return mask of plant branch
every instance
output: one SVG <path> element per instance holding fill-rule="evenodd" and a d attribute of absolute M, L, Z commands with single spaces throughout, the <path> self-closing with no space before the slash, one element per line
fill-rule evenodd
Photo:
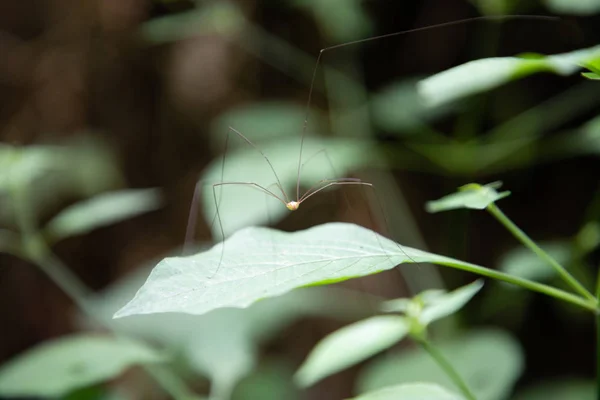
<path fill-rule="evenodd" d="M 433 344 L 426 339 L 423 338 L 418 340 L 418 342 L 424 350 L 428 352 L 429 354 L 442 369 L 462 393 L 467 400 L 477 400 L 476 398 L 466 383 L 451 364 Z"/>
<path fill-rule="evenodd" d="M 505 215 L 496 205 L 492 203 L 486 209 L 498 220 L 521 242 L 530 249 L 543 260 L 549 263 L 564 281 L 578 293 L 592 302 L 597 306 L 597 302 L 596 297 L 583 286 L 562 266 L 547 253 L 542 249 L 524 232 Z"/>

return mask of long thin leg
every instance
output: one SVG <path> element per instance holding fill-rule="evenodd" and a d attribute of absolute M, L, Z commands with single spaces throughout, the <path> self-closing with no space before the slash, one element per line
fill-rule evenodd
<path fill-rule="evenodd" d="M 286 193 L 276 172 L 274 167 L 271 162 L 261 149 L 252 142 L 244 135 L 239 131 L 232 127 L 229 127 L 229 130 L 235 133 L 240 137 L 248 144 L 251 146 L 261 154 L 268 164 L 276 179 L 278 188 L 280 189 L 282 193 L 286 203 L 288 203 L 289 199 Z"/>
<path fill-rule="evenodd" d="M 286 202 L 281 198 L 266 188 L 256 183 L 252 182 L 221 182 L 212 185 L 213 197 L 215 203 L 216 209 L 215 215 L 218 221 L 222 240 L 221 247 L 221 252 L 219 262 L 215 271 L 208 279 L 210 279 L 217 274 L 220 269 L 223 260 L 225 247 L 225 236 L 221 218 L 220 217 L 219 205 L 218 205 L 216 193 L 216 188 L 221 186 L 232 185 L 239 185 L 248 186 L 256 189 L 268 195 L 273 197 L 281 202 L 286 206 Z"/>
<path fill-rule="evenodd" d="M 326 184 L 314 190 L 310 191 L 306 193 L 301 197 L 300 202 L 302 202 L 306 200 L 315 194 L 325 189 L 335 185 L 357 185 L 372 186 L 372 183 L 364 182 L 360 180 L 355 180 L 355 178 L 340 178 L 342 179 L 323 180 L 319 181 L 318 185 L 324 183 Z"/>

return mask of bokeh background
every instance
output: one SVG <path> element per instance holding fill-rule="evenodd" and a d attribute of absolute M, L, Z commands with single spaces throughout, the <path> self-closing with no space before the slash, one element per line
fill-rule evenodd
<path fill-rule="evenodd" d="M 377 152 L 376 160 L 356 168 L 345 168 L 344 174 L 374 183 L 379 201 L 352 188 L 335 189 L 314 197 L 295 213 L 263 222 L 291 231 L 330 221 L 349 221 L 368 226 L 405 244 L 499 269 L 508 257 L 528 258 L 513 252 L 518 243 L 488 214 L 463 211 L 428 215 L 423 205 L 472 181 L 483 183 L 501 180 L 512 195 L 500 203 L 505 212 L 535 239 L 550 247 L 591 288 L 598 263 L 596 240 L 600 215 L 599 140 L 582 136 L 585 124 L 599 114 L 600 86 L 577 75 L 565 77 L 541 73 L 432 111 L 420 106 L 414 88 L 420 78 L 478 58 L 534 52 L 552 55 L 598 44 L 599 7 L 575 10 L 558 1 L 425 0 L 421 1 L 331 0 L 250 1 L 116 0 L 81 2 L 62 0 L 25 0 L 0 4 L 0 137 L 3 144 L 18 146 L 61 146 L 69 167 L 31 182 L 30 192 L 40 225 L 69 205 L 108 190 L 159 187 L 164 200 L 160 209 L 56 243 L 53 250 L 88 287 L 99 292 L 136 269 L 182 250 L 194 187 L 204 171 L 223 154 L 227 126 L 234 126 L 260 147 L 283 142 L 290 154 L 297 154 L 315 59 L 320 49 L 372 36 L 469 18 L 509 13 L 559 16 L 555 21 L 529 19 L 479 20 L 326 51 L 314 85 L 308 131 L 311 136 L 368 141 Z M 496 326 L 511 332 L 523 346 L 526 368 L 518 383 L 518 389 L 559 378 L 591 379 L 594 372 L 592 318 L 540 295 L 511 292 L 499 285 L 489 285 L 454 323 L 463 327 Z M 0 254 L 0 363 L 41 342 L 80 329 L 73 303 L 36 266 L 13 255 Z M 472 281 L 474 277 L 454 270 L 419 265 L 341 285 L 388 298 L 409 295 L 430 287 L 454 287 Z M 319 337 L 344 324 L 324 317 L 305 318 L 277 332 L 261 348 L 261 359 L 283 357 L 296 367 Z M 316 399 L 350 397 L 356 370 L 327 380 L 297 397 Z M 211 244 L 211 218 L 199 213 L 195 226 L 197 247 Z M 4 197 L 0 212 L 4 229 L 15 229 L 13 209 Z M 232 135 L 227 152 L 249 147 Z M 502 151 L 502 143 L 526 138 L 510 151 Z M 159 389 L 135 398 L 162 398 Z M 234 158 L 226 159 L 228 169 L 242 168 Z M 236 207 L 244 209 L 243 196 Z"/>

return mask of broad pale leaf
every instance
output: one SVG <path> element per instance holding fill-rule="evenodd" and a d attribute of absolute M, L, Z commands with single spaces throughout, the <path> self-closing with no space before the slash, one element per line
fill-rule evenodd
<path fill-rule="evenodd" d="M 523 358 L 521 349 L 517 342 L 508 334 L 498 330 L 478 330 L 450 341 L 436 343 L 439 349 L 465 381 L 478 400 L 503 400 L 509 398 L 513 386 L 523 371 Z M 359 379 L 358 386 L 358 392 L 365 393 L 392 385 L 422 381 L 428 381 L 442 386 L 449 390 L 458 391 L 453 382 L 437 364 L 427 352 L 420 348 L 416 348 L 391 356 L 381 358 L 368 365 Z"/>
<path fill-rule="evenodd" d="M 157 265 L 146 282 L 131 301 L 115 314 L 115 318 L 131 315 L 164 312 L 178 312 L 201 314 L 222 307 L 247 307 L 258 300 L 283 294 L 296 288 L 312 285 L 325 285 L 390 269 L 401 263 L 436 263 L 468 268 L 473 265 L 446 257 L 402 246 L 363 227 L 346 223 L 329 223 L 306 230 L 290 233 L 264 228 L 247 228 L 240 231 L 223 243 L 218 244 L 208 251 L 193 256 L 166 258 Z"/>
<path fill-rule="evenodd" d="M 418 89 L 423 101 L 430 106 L 435 106 L 498 87 L 503 84 L 516 79 L 539 72 L 550 72 L 564 76 L 573 74 L 581 69 L 581 64 L 595 59 L 600 56 L 600 46 L 597 46 L 572 52 L 536 58 L 504 57 L 487 58 L 469 62 L 434 75 L 419 82 Z"/>
<path fill-rule="evenodd" d="M 47 342 L 37 346 L 5 364 L 0 370 L 0 396 L 31 396 L 54 397 L 65 395 L 73 390 L 114 378 L 131 366 L 164 361 L 163 357 L 145 344 L 128 339 L 86 334 L 68 336 Z"/>
<path fill-rule="evenodd" d="M 350 325 L 340 329 L 327 336 L 316 345 L 298 371 L 294 379 L 300 386 L 309 386 L 326 377 L 360 362 L 392 346 L 404 338 L 409 330 L 409 325 L 403 317 L 395 316 L 376 316 Z"/>
<path fill-rule="evenodd" d="M 49 222 L 46 228 L 49 237 L 53 242 L 70 236 L 82 234 L 103 226 L 109 225 L 157 209 L 161 206 L 160 192 L 156 189 L 130 189 L 102 194 L 85 201 L 77 203 L 65 209 Z"/>
<path fill-rule="evenodd" d="M 469 184 L 461 187 L 458 192 L 445 196 L 437 200 L 427 202 L 426 206 L 426 210 L 431 213 L 463 208 L 480 210 L 484 209 L 496 201 L 510 195 L 510 191 L 499 192 L 495 190 L 501 186 L 501 182 L 496 182 L 485 185 Z"/>
<path fill-rule="evenodd" d="M 372 315 L 373 309 L 371 305 L 375 300 L 361 293 L 329 287 L 315 287 L 299 289 L 282 296 L 258 302 L 246 309 L 229 308 L 216 310 L 201 316 L 179 313 L 167 313 L 137 316 L 115 320 L 111 319 L 114 311 L 131 299 L 150 274 L 150 268 L 143 268 L 115 284 L 101 295 L 91 300 L 95 315 L 120 332 L 136 337 L 151 341 L 167 348 L 170 353 L 181 354 L 190 369 L 210 379 L 215 385 L 214 394 L 230 392 L 232 388 L 256 367 L 260 344 L 269 339 L 297 319 L 306 316 L 321 316 L 349 322 Z M 289 381 L 291 386 L 292 370 Z"/>
<path fill-rule="evenodd" d="M 449 391 L 443 387 L 436 384 L 423 382 L 416 382 L 391 386 L 366 393 L 348 400 L 466 400 L 463 396 L 457 394 Z"/>
<path fill-rule="evenodd" d="M 456 312 L 462 308 L 483 287 L 483 280 L 477 280 L 477 281 L 450 292 L 442 296 L 437 297 L 425 306 L 419 318 L 420 322 L 425 325 L 427 325 L 436 320 L 443 318 Z"/>
<path fill-rule="evenodd" d="M 277 222 L 290 212 L 283 203 L 252 187 L 238 184 L 217 186 L 214 193 L 210 184 L 222 182 L 253 182 L 270 190 L 283 200 L 297 200 L 296 188 L 298 169 L 300 138 L 296 138 L 273 141 L 261 148 L 271 162 L 286 193 L 287 199 L 276 186 L 277 181 L 267 162 L 256 149 L 246 146 L 227 153 L 222 178 L 222 158 L 216 159 L 208 166 L 201 180 L 207 184 L 203 186 L 202 201 L 205 217 L 208 221 L 212 221 L 216 214 L 216 204 L 219 203 L 219 214 L 226 237 L 244 227 Z M 368 142 L 348 139 L 323 139 L 308 137 L 304 140 L 303 155 L 303 166 L 301 176 L 301 196 L 307 188 L 317 184 L 320 180 L 346 177 L 352 171 L 371 162 L 373 157 L 377 157 L 377 152 Z M 217 221 L 213 226 L 213 235 L 217 238 L 221 237 L 220 227 Z M 302 207 L 296 212 L 301 212 Z"/>

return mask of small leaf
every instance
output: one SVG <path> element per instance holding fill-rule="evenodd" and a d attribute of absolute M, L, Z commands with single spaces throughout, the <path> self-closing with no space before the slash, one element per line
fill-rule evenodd
<path fill-rule="evenodd" d="M 427 325 L 434 321 L 443 318 L 456 312 L 462 308 L 483 287 L 483 280 L 477 280 L 477 281 L 448 293 L 442 296 L 437 297 L 426 305 L 421 314 L 419 319 L 422 324 Z"/>
<path fill-rule="evenodd" d="M 261 299 L 280 295 L 296 288 L 312 285 L 325 285 L 390 269 L 401 263 L 436 263 L 475 268 L 473 265 L 449 258 L 400 245 L 363 227 L 346 223 L 329 223 L 306 230 L 290 233 L 264 228 L 246 228 L 236 233 L 224 243 L 217 244 L 209 251 L 192 256 L 166 258 L 157 265 L 146 282 L 131 301 L 115 314 L 115 318 L 131 315 L 161 312 L 181 312 L 195 314 L 202 314 L 221 307 L 239 307 L 244 308 Z"/>
<path fill-rule="evenodd" d="M 57 241 L 70 236 L 82 234 L 98 228 L 112 224 L 157 209 L 161 206 L 160 193 L 157 189 L 131 189 L 107 193 L 96 196 L 91 199 L 77 203 L 65 209 L 49 222 L 46 228 L 51 241 Z"/>
<path fill-rule="evenodd" d="M 567 0 L 544 0 L 546 7 L 554 13 L 558 14 L 562 14 L 582 16 L 590 16 L 600 12 L 600 0 L 579 0 L 575 1 Z"/>
<path fill-rule="evenodd" d="M 449 391 L 441 386 L 431 383 L 420 382 L 416 383 L 409 383 L 386 387 L 375 391 L 365 393 L 357 397 L 347 400 L 465 400 L 464 397 Z"/>
<path fill-rule="evenodd" d="M 600 80 L 600 75 L 599 75 L 594 72 L 581 72 L 582 76 L 588 79 L 593 80 Z"/>
<path fill-rule="evenodd" d="M 468 209 L 484 209 L 494 202 L 510 195 L 510 191 L 498 192 L 495 190 L 500 187 L 501 182 L 496 182 L 485 185 L 470 184 L 460 187 L 459 192 L 448 195 L 434 201 L 427 202 L 426 209 L 428 212 L 433 213 L 455 209 L 467 208 Z"/>
<path fill-rule="evenodd" d="M 350 325 L 336 331 L 326 337 L 317 344 L 295 375 L 295 381 L 302 386 L 309 386 L 326 377 L 360 362 L 380 352 L 402 340 L 408 332 L 409 328 L 404 318 L 396 316 L 377 316 Z"/>
<path fill-rule="evenodd" d="M 449 361 L 473 392 L 477 400 L 503 400 L 509 398 L 513 386 L 523 371 L 523 358 L 521 350 L 517 342 L 508 334 L 498 330 L 479 330 L 457 337 L 453 340 L 437 343 L 437 347 Z M 364 393 L 392 385 L 422 381 L 428 381 L 439 385 L 449 390 L 455 391 L 459 390 L 427 352 L 420 348 L 410 349 L 394 355 L 376 360 L 366 367 L 358 382 L 358 393 Z"/>
<path fill-rule="evenodd" d="M 552 72 L 559 75 L 570 75 L 581 69 L 581 64 L 600 57 L 600 46 L 597 46 L 568 53 L 559 54 L 537 59 L 513 57 L 499 57 L 482 59 L 469 62 L 434 75 L 419 82 L 418 87 L 419 92 L 426 104 L 430 106 L 435 106 L 498 87 L 503 84 L 538 72 Z"/>
<path fill-rule="evenodd" d="M 140 342 L 127 339 L 85 334 L 78 334 L 64 337 L 41 344 L 3 365 L 0 371 L 0 396 L 31 396 L 54 397 L 63 396 L 74 390 L 114 378 L 133 365 L 162 362 L 163 358 L 151 348 Z"/>
<path fill-rule="evenodd" d="M 234 184 L 216 187 L 213 195 L 212 186 L 206 186 L 201 196 L 205 219 L 212 222 L 216 214 L 215 195 L 219 206 L 219 214 L 226 237 L 244 227 L 274 223 L 285 217 L 290 211 L 279 201 L 254 188 L 243 185 Z M 306 136 L 303 149 L 303 166 L 300 178 L 301 182 L 301 196 L 304 192 L 303 188 L 312 187 L 321 180 L 348 176 L 352 171 L 370 163 L 378 156 L 371 142 L 347 139 L 325 139 Z M 223 177 L 222 174 L 222 158 L 215 159 L 207 168 L 203 174 L 201 181 L 213 184 L 221 182 L 253 182 L 270 189 L 281 198 L 286 197 L 275 187 L 276 178 L 263 157 L 256 149 L 246 146 L 227 153 Z M 289 199 L 296 199 L 296 185 L 298 176 L 299 138 L 295 138 L 273 141 L 260 148 L 270 160 Z M 213 237 L 222 238 L 218 221 L 212 225 Z M 326 156 L 322 150 L 328 151 Z"/>

